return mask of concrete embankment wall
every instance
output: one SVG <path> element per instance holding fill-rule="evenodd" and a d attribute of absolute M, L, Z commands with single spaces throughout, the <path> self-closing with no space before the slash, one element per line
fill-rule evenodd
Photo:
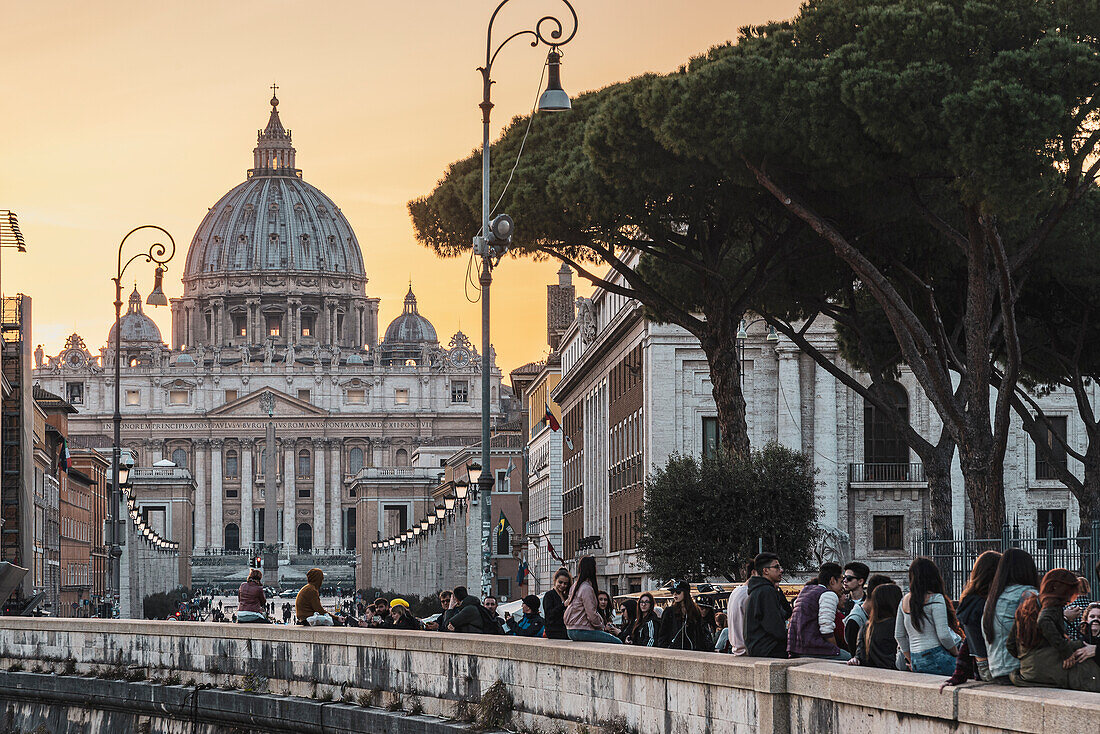
<path fill-rule="evenodd" d="M 210 703 L 212 708 L 264 712 L 262 698 L 333 699 L 369 697 L 376 705 L 421 709 L 425 715 L 452 717 L 464 702 L 475 703 L 499 679 L 513 697 L 512 728 L 575 732 L 580 726 L 650 733 L 734 732 L 738 734 L 800 732 L 851 734 L 858 732 L 908 732 L 912 734 L 1095 731 L 1100 717 L 1100 694 L 975 684 L 939 691 L 941 678 L 815 662 L 765 660 L 698 653 L 497 637 L 343 629 L 197 623 L 3 618 L 0 622 L 0 670 L 38 665 L 83 673 L 124 668 L 133 679 L 142 676 L 247 690 L 248 694 L 224 692 L 236 705 Z M 0 698 L 9 703 L 11 686 L 0 673 Z M 361 731 L 404 731 L 387 726 L 362 724 Z M 160 686 L 187 695 L 195 689 L 185 686 Z M 90 707 L 109 708 L 104 699 Z"/>

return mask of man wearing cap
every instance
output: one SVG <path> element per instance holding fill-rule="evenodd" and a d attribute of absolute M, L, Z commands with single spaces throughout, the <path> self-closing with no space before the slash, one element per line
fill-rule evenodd
<path fill-rule="evenodd" d="M 543 618 L 539 615 L 540 599 L 534 594 L 523 597 L 522 602 L 522 617 L 518 620 L 513 617 L 510 612 L 505 612 L 505 628 L 507 633 L 512 635 L 530 637 L 542 637 L 544 622 Z"/>
<path fill-rule="evenodd" d="M 390 603 L 390 609 L 391 625 L 393 629 L 416 631 L 421 631 L 424 629 L 422 624 L 410 611 L 409 605 L 406 600 L 399 598 L 395 598 Z"/>

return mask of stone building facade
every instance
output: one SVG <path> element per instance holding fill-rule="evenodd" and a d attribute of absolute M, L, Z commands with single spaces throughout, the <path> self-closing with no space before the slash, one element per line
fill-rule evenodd
<path fill-rule="evenodd" d="M 480 427 L 480 356 L 461 331 L 441 345 L 433 325 L 420 313 L 411 284 L 401 313 L 381 335 L 377 325 L 379 299 L 368 296 L 363 254 L 349 222 L 329 198 L 301 178 L 289 130 L 282 128 L 277 99 L 272 99 L 269 123 L 260 132 L 248 177 L 210 208 L 191 241 L 183 274 L 183 296 L 172 300 L 172 346 L 165 344 L 155 323 L 143 312 L 142 297 L 135 287 L 120 325 L 122 442 L 143 468 L 168 461 L 193 475 L 193 522 L 185 515 L 170 523 L 170 538 L 193 550 L 197 583 L 237 584 L 248 570 L 243 560 L 262 541 L 265 491 L 276 491 L 280 545 L 290 584 L 315 564 L 347 585 L 369 586 L 369 563 L 364 563 L 364 549 L 384 531 L 386 497 L 428 497 L 440 467 L 433 445 L 464 446 Z M 90 449 L 110 447 L 114 404 L 113 367 L 115 336 L 113 327 L 106 346 L 94 353 L 76 333 L 59 355 L 41 355 L 34 379 L 65 397 L 80 411 L 70 419 L 74 445 Z M 260 405 L 265 393 L 274 396 L 275 447 L 265 446 L 268 414 Z M 491 378 L 492 416 L 500 419 L 501 379 L 495 366 Z M 265 477 L 266 451 L 277 451 L 276 477 Z M 415 467 L 414 456 L 429 464 Z"/>

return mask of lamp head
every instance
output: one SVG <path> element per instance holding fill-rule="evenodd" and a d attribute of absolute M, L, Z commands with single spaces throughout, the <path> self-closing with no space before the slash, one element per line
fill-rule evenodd
<path fill-rule="evenodd" d="M 444 498 L 444 507 L 443 509 L 444 513 L 454 510 L 456 502 L 456 497 L 452 495 Z"/>
<path fill-rule="evenodd" d="M 455 485 L 456 499 L 463 502 L 466 499 L 469 487 L 469 483 L 464 480 L 459 480 Z"/>
<path fill-rule="evenodd" d="M 434 516 L 439 520 L 443 520 L 446 514 L 447 508 L 444 506 L 436 506 Z"/>
<path fill-rule="evenodd" d="M 779 337 L 774 327 L 769 327 L 769 331 L 766 338 L 768 342 L 779 342 Z"/>
<path fill-rule="evenodd" d="M 736 334 L 736 338 L 742 340 L 747 338 L 747 332 L 744 318 L 740 322 L 739 328 Z"/>
<path fill-rule="evenodd" d="M 561 55 L 556 48 L 551 48 L 547 58 L 548 72 L 548 80 L 547 87 L 540 97 L 537 108 L 541 112 L 554 112 L 567 111 L 571 109 L 570 98 L 562 88 L 560 80 L 560 63 Z"/>
<path fill-rule="evenodd" d="M 482 468 L 479 462 L 473 461 L 467 464 L 467 471 L 469 478 L 469 483 L 472 485 L 477 485 L 481 476 Z"/>
<path fill-rule="evenodd" d="M 168 306 L 168 300 L 162 289 L 162 285 L 164 268 L 158 265 L 155 270 L 154 286 L 146 300 L 146 304 L 154 306 Z"/>

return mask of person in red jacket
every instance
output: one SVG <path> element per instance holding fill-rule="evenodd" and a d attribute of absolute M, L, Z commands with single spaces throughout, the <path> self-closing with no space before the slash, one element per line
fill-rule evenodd
<path fill-rule="evenodd" d="M 267 602 L 266 597 L 261 580 L 263 572 L 259 569 L 252 569 L 245 582 L 241 584 L 238 590 L 238 622 L 270 622 L 266 616 Z M 245 619 L 241 618 L 241 612 L 248 613 Z"/>

